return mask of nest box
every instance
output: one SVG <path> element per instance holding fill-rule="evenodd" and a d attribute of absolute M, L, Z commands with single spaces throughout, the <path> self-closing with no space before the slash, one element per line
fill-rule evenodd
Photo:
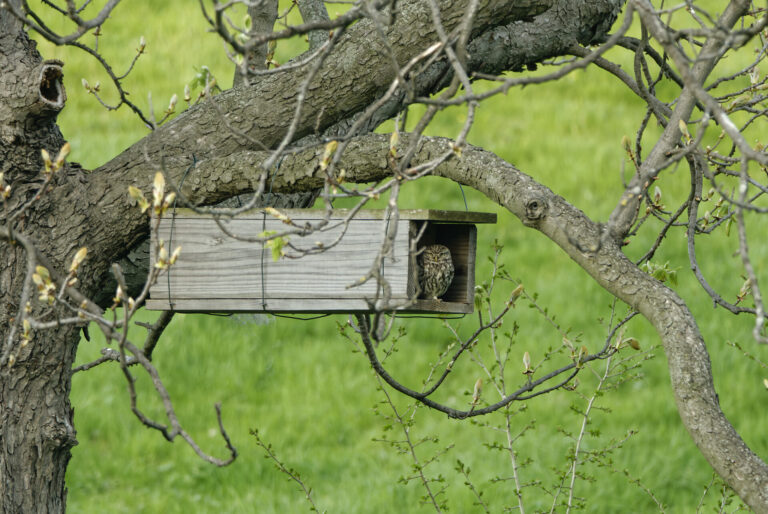
<path fill-rule="evenodd" d="M 177 262 L 152 287 L 146 305 L 150 310 L 172 310 L 180 312 L 256 312 L 335 313 L 372 312 L 376 301 L 382 297 L 375 278 L 362 285 L 354 285 L 370 271 L 381 248 L 384 233 L 390 223 L 398 223 L 392 252 L 384 260 L 380 269 L 391 290 L 390 303 L 412 303 L 399 311 L 409 313 L 469 313 L 473 311 L 474 297 L 477 223 L 496 223 L 496 215 L 491 213 L 427 210 L 399 210 L 399 220 L 386 221 L 384 210 L 367 210 L 358 212 L 346 227 L 340 223 L 350 211 L 332 210 L 330 222 L 323 231 L 315 231 L 305 236 L 293 234 L 285 238 L 284 256 L 275 261 L 270 250 L 259 243 L 246 242 L 227 236 L 211 217 L 181 209 L 161 220 L 158 235 L 169 250 L 181 245 L 182 250 Z M 417 261 L 411 243 L 420 234 L 416 248 L 440 243 L 450 249 L 456 275 L 446 293 L 440 300 L 417 299 L 418 281 Z M 293 228 L 261 210 L 255 210 L 235 218 L 222 221 L 228 231 L 237 236 L 255 238 L 266 231 L 282 231 Z M 325 217 L 324 210 L 286 209 L 279 211 L 288 216 L 294 225 L 316 224 Z M 297 249 L 314 250 L 325 249 L 298 257 Z"/>

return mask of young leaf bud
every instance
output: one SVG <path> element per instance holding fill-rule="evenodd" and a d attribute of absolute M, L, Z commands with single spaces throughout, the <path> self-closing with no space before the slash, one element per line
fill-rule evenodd
<path fill-rule="evenodd" d="M 179 256 L 182 249 L 182 247 L 178 246 L 172 253 L 169 260 L 169 264 L 172 265 L 176 262 Z"/>
<path fill-rule="evenodd" d="M 120 285 L 118 285 L 116 289 L 115 295 L 113 298 L 113 305 L 116 306 L 121 304 L 123 295 L 123 291 Z"/>
<path fill-rule="evenodd" d="M 513 302 L 522 295 L 522 294 L 524 290 L 524 286 L 520 283 L 513 291 L 511 294 L 510 301 Z"/>
<path fill-rule="evenodd" d="M 522 361 L 524 366 L 524 370 L 523 374 L 528 374 L 532 373 L 531 363 L 531 359 L 530 355 L 528 351 L 526 351 L 523 356 L 523 357 Z"/>
<path fill-rule="evenodd" d="M 292 220 L 288 216 L 276 209 L 272 207 L 266 207 L 265 212 L 271 216 L 275 217 L 281 221 L 286 224 L 291 224 Z"/>
<path fill-rule="evenodd" d="M 478 404 L 482 392 L 482 388 L 483 382 L 481 378 L 478 378 L 474 386 L 473 393 L 472 404 L 473 406 Z"/>
<path fill-rule="evenodd" d="M 338 142 L 334 140 L 328 143 L 325 147 L 324 153 L 320 163 L 320 167 L 322 171 L 326 170 L 330 164 L 331 158 L 335 152 L 338 146 Z"/>
<path fill-rule="evenodd" d="M 155 175 L 153 183 L 153 206 L 157 208 L 161 207 L 163 199 L 165 186 L 165 180 L 162 172 L 157 171 Z"/>
<path fill-rule="evenodd" d="M 397 147 L 399 140 L 399 134 L 395 129 L 390 136 L 389 147 L 390 154 L 392 157 L 396 157 L 397 151 Z"/>
<path fill-rule="evenodd" d="M 69 269 L 70 273 L 74 273 L 87 255 L 87 249 L 85 246 L 78 250 L 78 251 L 73 258 L 71 265 Z"/>
<path fill-rule="evenodd" d="M 37 275 L 44 281 L 50 281 L 50 276 L 49 271 L 45 267 L 38 265 L 35 269 Z"/>
<path fill-rule="evenodd" d="M 132 199 L 138 204 L 140 208 L 142 213 L 146 211 L 149 207 L 149 203 L 145 197 L 141 190 L 133 186 L 129 186 L 129 194 Z"/>
<path fill-rule="evenodd" d="M 54 171 L 58 170 L 63 164 L 66 158 L 69 154 L 71 150 L 71 146 L 69 142 L 66 142 L 60 149 L 55 162 L 54 161 L 53 167 Z"/>
<path fill-rule="evenodd" d="M 163 203 L 164 207 L 168 207 L 173 204 L 176 198 L 176 194 L 175 192 L 171 192 L 166 195 L 166 196 Z"/>
<path fill-rule="evenodd" d="M 622 146 L 624 150 L 628 153 L 632 152 L 632 147 L 630 138 L 626 135 L 624 135 L 622 139 Z"/>
<path fill-rule="evenodd" d="M 51 170 L 53 165 L 52 161 L 49 154 L 45 149 L 41 149 L 41 155 L 43 159 L 46 173 L 50 173 Z"/>
<path fill-rule="evenodd" d="M 161 246 L 158 252 L 157 262 L 155 264 L 155 268 L 162 269 L 168 269 L 168 260 L 169 258 L 168 253 L 165 247 Z"/>

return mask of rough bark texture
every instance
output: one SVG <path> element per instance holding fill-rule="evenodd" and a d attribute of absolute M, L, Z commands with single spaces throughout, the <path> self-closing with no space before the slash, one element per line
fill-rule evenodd
<path fill-rule="evenodd" d="M 15 349 L 16 366 L 0 368 L 0 512 L 60 512 L 64 509 L 66 494 L 64 478 L 71 447 L 76 443 L 69 400 L 71 369 L 75 354 L 77 330 L 67 329 L 36 338 L 24 349 Z M 6 182 L 14 187 L 11 213 L 30 198 L 42 179 L 39 175 L 41 165 L 40 148 L 47 148 L 53 155 L 65 143 L 55 123 L 55 116 L 63 106 L 65 96 L 60 81 L 60 68 L 57 63 L 44 63 L 31 42 L 13 19 L 0 10 L 0 93 L 0 172 L 4 172 Z M 18 295 L 25 270 L 25 254 L 19 245 L 13 245 L 3 240 L 0 244 L 0 347 L 4 348 L 12 315 L 18 310 Z M 66 239 L 64 233 L 68 228 L 57 216 L 68 209 L 62 202 L 44 202 L 20 222 L 26 233 L 34 233 L 39 246 L 59 263 L 66 254 L 69 244 L 53 243 L 52 238 Z M 62 181 L 71 181 L 71 176 L 62 176 Z"/>
<path fill-rule="evenodd" d="M 252 85 L 227 92 L 186 112 L 92 173 L 83 176 L 75 166 L 60 174 L 54 194 L 39 202 L 17 229 L 31 235 L 47 258 L 60 269 L 80 246 L 89 246 L 89 261 L 80 278 L 84 293 L 94 294 L 108 265 L 148 236 L 146 217 L 127 201 L 127 185 L 135 185 L 148 192 L 155 169 L 163 162 L 169 180 L 177 184 L 194 159 L 197 163 L 184 182 L 183 192 L 193 203 L 213 203 L 255 188 L 266 152 L 255 151 L 228 130 L 223 120 L 269 148 L 278 143 L 292 119 L 299 85 L 306 73 L 305 68 L 269 76 Z M 743 443 L 721 412 L 714 391 L 707 352 L 691 314 L 676 294 L 638 269 L 604 235 L 601 227 L 561 198 L 489 152 L 469 148 L 461 160 L 450 160 L 435 173 L 478 189 L 557 243 L 605 288 L 643 313 L 660 332 L 668 355 L 670 372 L 682 420 L 709 462 L 750 506 L 761 512 L 768 510 L 768 469 Z M 0 369 L 0 505 L 4 512 L 62 511 L 65 503 L 64 474 L 71 446 L 76 444 L 69 403 L 70 371 L 79 335 L 74 329 L 37 336 L 25 349 L 15 349 L 16 365 Z M 40 181 L 40 148 L 55 153 L 64 141 L 55 124 L 55 71 L 48 75 L 54 85 L 47 84 L 41 99 L 40 80 L 44 64 L 16 23 L 0 10 L 0 169 L 14 188 L 14 209 L 27 199 Z M 588 43 L 601 39 L 622 1 L 563 1 L 547 12 L 552 2 L 481 0 L 474 29 L 473 67 L 490 71 L 515 68 L 562 52 L 575 42 Z M 299 138 L 349 118 L 380 96 L 395 76 L 387 56 L 383 56 L 366 20 L 350 28 L 324 71 L 312 81 L 295 137 Z M 387 33 L 400 63 L 404 62 L 435 40 L 425 1 L 398 2 L 404 11 Z M 0 241 L 0 344 L 5 345 L 11 315 L 16 312 L 26 256 L 19 246 Z M 386 176 L 388 143 L 385 136 L 362 136 L 349 145 L 342 164 L 357 182 Z M 314 149 L 285 158 L 272 186 L 275 192 L 311 190 L 323 184 L 316 169 L 319 156 Z M 467 2 L 442 0 L 447 30 L 459 24 Z M 447 148 L 447 141 L 427 140 L 415 156 L 415 162 L 428 160 Z M 438 86 L 445 74 L 438 71 L 422 85 L 425 92 Z"/>
<path fill-rule="evenodd" d="M 264 0 L 263 2 L 255 4 L 248 9 L 251 25 L 250 31 L 254 34 L 262 34 L 272 32 L 273 27 L 278 14 L 278 0 Z M 236 66 L 233 83 L 233 87 L 237 87 L 244 83 L 248 70 L 262 70 L 266 68 L 266 60 L 268 52 L 268 46 L 266 43 L 254 46 L 247 54 L 244 59 L 243 66 Z"/>

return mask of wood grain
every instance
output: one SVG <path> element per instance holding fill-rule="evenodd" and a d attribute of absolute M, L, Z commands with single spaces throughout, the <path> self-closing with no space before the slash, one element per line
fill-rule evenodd
<path fill-rule="evenodd" d="M 147 308 L 188 312 L 371 312 L 373 304 L 383 297 L 382 287 L 374 279 L 360 285 L 361 278 L 368 274 L 380 251 L 385 231 L 391 222 L 384 219 L 384 211 L 370 210 L 362 211 L 346 226 L 338 222 L 350 213 L 345 210 L 335 210 L 330 223 L 325 228 L 306 235 L 292 234 L 287 237 L 286 256 L 274 261 L 270 249 L 259 243 L 238 240 L 224 233 L 211 217 L 182 209 L 162 220 L 157 235 L 169 250 L 181 246 L 181 254 L 175 265 L 151 287 Z M 477 223 L 495 223 L 496 214 L 424 210 L 401 210 L 393 248 L 383 262 L 381 272 L 391 290 L 391 304 L 404 304 L 414 297 L 417 273 L 416 260 L 409 252 L 412 239 L 425 222 L 427 226 L 418 248 L 435 243 L 443 244 L 451 250 L 455 271 L 454 281 L 442 300 L 415 300 L 402 312 L 425 313 L 472 313 L 474 294 L 474 272 Z M 223 222 L 228 231 L 239 237 L 255 239 L 267 231 L 283 231 L 316 224 L 325 218 L 325 211 L 300 209 L 279 210 L 291 220 L 287 224 L 257 208 L 243 215 Z M 302 255 L 301 249 L 313 252 Z"/>

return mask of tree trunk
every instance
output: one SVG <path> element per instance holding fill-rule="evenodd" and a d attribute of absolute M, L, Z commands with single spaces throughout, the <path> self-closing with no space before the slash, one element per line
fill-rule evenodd
<path fill-rule="evenodd" d="M 71 454 L 70 449 L 77 443 L 73 423 L 73 412 L 69 400 L 72 367 L 79 338 L 79 330 L 68 329 L 49 333 L 47 338 L 34 338 L 17 356 L 13 367 L 3 366 L 0 375 L 0 508 L 3 512 L 64 512 L 66 501 L 65 473 Z M 4 342 L 7 337 L 7 323 L 0 332 Z"/>
<path fill-rule="evenodd" d="M 0 228 L 27 235 L 52 265 L 61 270 L 80 246 L 89 246 L 88 264 L 79 278 L 82 292 L 93 295 L 109 264 L 148 236 L 146 217 L 126 203 L 127 184 L 137 184 L 148 190 L 154 170 L 163 162 L 168 180 L 177 183 L 193 161 L 197 163 L 185 184 L 185 195 L 194 202 L 210 203 L 250 190 L 260 177 L 255 165 L 268 155 L 243 152 L 243 143 L 223 126 L 221 111 L 231 126 L 270 147 L 279 142 L 292 119 L 296 98 L 295 90 L 307 71 L 301 69 L 264 78 L 257 84 L 224 93 L 185 112 L 85 178 L 75 165 L 58 173 L 54 190 L 9 227 L 3 218 Z M 608 290 L 639 310 L 654 323 L 664 342 L 680 413 L 694 440 L 721 476 L 756 510 L 768 510 L 768 469 L 744 444 L 721 413 L 713 387 L 706 348 L 689 312 L 675 294 L 632 265 L 615 245 L 601 242 L 600 226 L 519 171 L 485 153 L 468 149 L 461 160 L 450 161 L 435 172 L 478 189 L 554 241 Z M 23 245 L 0 240 L 0 500 L 3 512 L 63 512 L 66 498 L 64 476 L 71 448 L 76 442 L 69 399 L 71 370 L 79 338 L 79 331 L 70 327 L 35 335 L 25 347 L 10 332 L 19 328 L 15 322 L 29 257 Z M 64 141 L 54 121 L 66 98 L 60 81 L 61 63 L 43 62 L 16 20 L 0 9 L 0 169 L 12 189 L 10 216 L 36 195 L 43 180 L 41 148 L 55 156 Z M 618 0 L 557 2 L 555 7 L 528 23 L 494 27 L 521 18 L 526 20 L 554 4 L 550 1 L 510 2 L 486 0 L 477 14 L 475 35 L 486 30 L 486 36 L 477 38 L 470 54 L 480 61 L 470 65 L 493 72 L 560 54 L 574 42 L 589 43 L 599 40 L 622 1 Z M 390 62 L 378 52 L 380 43 L 366 36 L 366 21 L 359 21 L 346 32 L 327 71 L 310 86 L 296 138 L 326 128 L 355 114 L 375 100 L 394 78 Z M 393 51 L 402 63 L 427 44 L 432 27 L 423 1 L 401 2 L 402 14 L 389 29 Z M 351 143 L 343 167 L 357 172 L 356 180 L 367 181 L 387 175 L 387 139 L 381 135 Z M 318 156 L 310 151 L 303 155 L 287 156 L 273 180 L 274 192 L 305 190 L 322 186 L 322 176 L 312 172 Z M 467 1 L 438 2 L 450 15 L 443 18 L 447 31 L 459 23 Z M 425 160 L 449 147 L 447 143 L 425 143 L 414 161 Z M 570 33 L 565 26 L 575 20 L 583 25 Z M 33 309 L 43 310 L 32 294 Z"/>
<path fill-rule="evenodd" d="M 72 447 L 76 444 L 72 410 L 69 401 L 71 371 L 80 331 L 71 328 L 48 332 L 35 337 L 23 348 L 18 337 L 9 342 L 9 333 L 19 309 L 18 300 L 26 273 L 27 259 L 23 246 L 0 240 L 0 382 L 0 511 L 9 513 L 26 512 L 63 512 L 66 498 L 64 478 Z M 13 215 L 27 201 L 32 198 L 40 184 L 41 149 L 45 148 L 54 155 L 64 142 L 54 120 L 65 102 L 60 63 L 43 61 L 17 22 L 4 11 L 0 11 L 0 112 L 0 172 L 4 173 L 4 182 L 13 186 L 9 215 Z M 35 209 L 15 221 L 16 230 L 43 236 L 57 232 L 57 220 L 49 208 Z M 38 243 L 45 250 L 47 241 L 41 239 Z"/>

